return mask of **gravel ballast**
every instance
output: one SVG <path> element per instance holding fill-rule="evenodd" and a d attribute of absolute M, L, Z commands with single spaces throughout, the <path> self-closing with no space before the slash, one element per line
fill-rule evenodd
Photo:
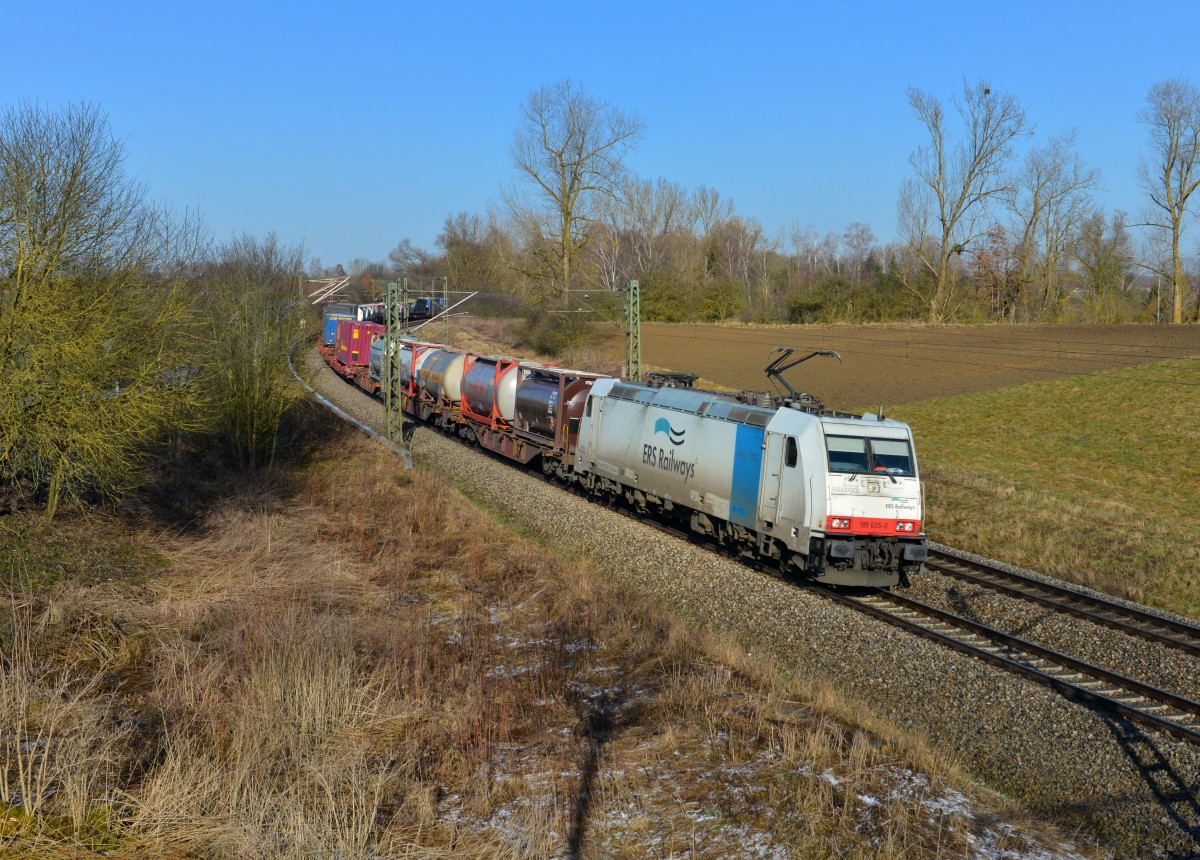
<path fill-rule="evenodd" d="M 410 448 L 418 465 L 438 470 L 478 504 L 503 513 L 547 542 L 587 557 L 595 568 L 690 621 L 727 633 L 754 652 L 768 652 L 800 675 L 830 683 L 846 696 L 866 702 L 875 712 L 927 736 L 935 747 L 953 754 L 995 789 L 1016 797 L 1044 815 L 1084 825 L 1131 857 L 1187 857 L 1200 853 L 1200 749 L 1075 703 L 1041 686 L 829 602 L 819 596 L 669 536 L 553 486 L 506 463 L 421 426 L 413 434 Z M 1200 672 L 1194 659 L 1164 653 L 1161 648 L 1033 606 L 932 575 L 914 584 L 910 595 L 960 612 L 965 605 L 980 620 L 1096 662 L 1139 668 L 1145 680 L 1194 697 L 1200 689 Z M 382 405 L 341 380 L 310 354 L 306 364 L 313 387 L 340 407 L 372 427 L 383 427 Z"/>

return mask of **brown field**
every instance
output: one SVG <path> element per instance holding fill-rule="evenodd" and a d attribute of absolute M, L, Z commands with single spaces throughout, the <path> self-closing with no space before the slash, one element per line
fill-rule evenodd
<path fill-rule="evenodd" d="M 667 325 L 647 323 L 642 326 L 643 365 L 699 374 L 704 381 L 735 389 L 768 390 L 764 369 L 775 346 L 838 350 L 843 362 L 817 357 L 785 374 L 794 387 L 821 397 L 831 408 L 856 409 L 924 400 L 943 396 L 992 390 L 1004 387 L 1200 354 L 1200 329 L 1193 326 L 1108 325 L 1056 326 L 1052 325 L 982 326 L 762 326 Z M 611 350 L 623 355 L 622 334 L 606 328 L 603 335 Z"/>

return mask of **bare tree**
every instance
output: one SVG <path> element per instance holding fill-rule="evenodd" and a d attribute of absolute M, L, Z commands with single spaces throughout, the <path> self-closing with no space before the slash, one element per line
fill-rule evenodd
<path fill-rule="evenodd" d="M 1075 276 L 1092 310 L 1092 314 L 1096 321 L 1118 321 L 1122 304 L 1126 302 L 1136 283 L 1133 245 L 1127 229 L 1125 213 L 1117 211 L 1107 222 L 1101 212 L 1094 212 L 1082 222 L 1079 236 L 1075 242 L 1073 254 L 1076 263 Z"/>
<path fill-rule="evenodd" d="M 734 202 L 727 198 L 723 199 L 718 191 L 704 186 L 700 186 L 693 192 L 692 202 L 702 235 L 707 236 L 719 229 L 722 224 L 733 216 L 734 208 Z"/>
<path fill-rule="evenodd" d="M 907 90 L 910 104 L 929 135 L 930 143 L 920 147 L 909 157 L 915 176 L 902 185 L 898 210 L 900 230 L 909 252 L 921 262 L 926 278 L 904 282 L 928 307 L 930 321 L 941 321 L 946 315 L 957 269 L 953 261 L 977 239 L 988 205 L 1011 188 L 1005 173 L 1016 139 L 1026 133 L 1026 115 L 1015 96 L 994 92 L 985 81 L 972 86 L 964 79 L 962 91 L 951 102 L 962 124 L 962 138 L 955 143 L 941 102 L 930 94 L 911 87 Z"/>
<path fill-rule="evenodd" d="M 717 268 L 723 275 L 744 287 L 748 300 L 757 286 L 761 290 L 764 307 L 766 302 L 769 284 L 767 278 L 767 258 L 775 249 L 774 242 L 766 236 L 761 225 L 754 219 L 746 219 L 736 216 L 724 223 L 716 237 L 717 254 L 716 259 Z"/>
<path fill-rule="evenodd" d="M 973 281 L 977 298 L 990 307 L 994 316 L 1004 318 L 1015 303 L 1016 293 L 1013 275 L 1012 255 L 1004 224 L 994 223 L 983 235 L 969 255 L 971 263 Z"/>
<path fill-rule="evenodd" d="M 106 116 L 95 106 L 79 102 L 56 111 L 25 104 L 0 112 L 0 480 L 30 483 L 46 499 L 46 516 L 53 517 L 62 499 L 78 498 L 86 489 L 114 496 L 134 486 L 145 449 L 169 430 L 198 426 L 199 388 L 191 371 L 197 356 L 196 318 L 187 286 L 202 254 L 205 238 L 199 225 L 148 205 L 144 189 L 124 175 L 124 147 L 113 137 Z"/>
<path fill-rule="evenodd" d="M 694 242 L 693 227 L 697 218 L 690 196 L 683 187 L 660 177 L 656 182 L 632 176 L 623 185 L 620 194 L 600 202 L 601 222 L 594 228 L 588 259 L 594 268 L 592 279 L 601 288 L 615 289 L 630 279 L 645 278 L 652 273 L 664 271 L 674 265 L 681 240 Z"/>
<path fill-rule="evenodd" d="M 617 291 L 628 278 L 627 274 L 631 267 L 631 257 L 628 247 L 628 236 L 610 222 L 606 221 L 593 227 L 587 249 L 587 280 L 600 290 Z"/>
<path fill-rule="evenodd" d="M 490 288 L 496 280 L 497 258 L 489 239 L 489 225 L 479 216 L 462 211 L 445 219 L 442 231 L 435 241 L 443 253 L 444 266 L 451 281 L 458 289 L 480 290 Z"/>
<path fill-rule="evenodd" d="M 1173 289 L 1172 323 L 1183 322 L 1183 301 L 1186 285 L 1180 248 L 1182 234 L 1189 211 L 1189 199 L 1200 183 L 1200 90 L 1188 80 L 1175 78 L 1154 84 L 1147 94 L 1147 105 L 1137 116 L 1150 130 L 1151 161 L 1143 159 L 1139 166 L 1139 177 L 1151 204 L 1149 225 L 1169 235 L 1171 251 L 1169 265 L 1154 270 L 1168 279 Z"/>
<path fill-rule="evenodd" d="M 700 185 L 693 193 L 692 200 L 693 211 L 700 230 L 701 246 L 703 253 L 703 262 L 699 272 L 704 277 L 713 274 L 718 254 L 717 239 L 724 225 L 734 217 L 734 202 L 730 199 L 721 197 L 717 190 Z"/>
<path fill-rule="evenodd" d="M 636 113 L 626 113 L 593 97 L 568 78 L 553 85 L 540 87 L 528 96 L 522 108 L 522 121 L 515 133 L 511 148 L 513 163 L 534 195 L 536 203 L 515 190 L 506 195 L 507 204 L 541 259 L 554 262 L 558 282 L 565 295 L 571 284 L 573 265 L 585 246 L 599 199 L 616 195 L 624 172 L 624 157 L 642 135 L 644 124 Z"/>
<path fill-rule="evenodd" d="M 420 271 L 428 264 L 430 256 L 428 252 L 414 245 L 410 238 L 404 237 L 388 254 L 388 259 L 391 263 L 392 275 L 398 277 L 414 274 Z"/>
<path fill-rule="evenodd" d="M 841 268 L 848 273 L 854 281 L 859 282 L 863 280 L 868 258 L 877 245 L 877 240 L 870 227 L 862 222 L 852 222 L 845 229 L 841 241 L 843 247 L 842 262 Z"/>
<path fill-rule="evenodd" d="M 1059 280 L 1082 222 L 1090 215 L 1093 205 L 1090 193 L 1099 186 L 1099 172 L 1085 165 L 1075 149 L 1077 134 L 1073 131 L 1067 135 L 1051 138 L 1047 144 L 1031 150 L 1014 178 L 1011 192 L 1005 201 L 1016 221 L 1016 286 L 1028 312 L 1035 316 L 1054 312 L 1062 298 Z M 1008 308 L 1010 315 L 1016 313 L 1016 302 Z"/>
<path fill-rule="evenodd" d="M 625 226 L 629 236 L 632 273 L 638 276 L 665 267 L 671 238 L 683 231 L 689 231 L 695 220 L 695 213 L 686 190 L 681 186 L 661 178 L 654 182 L 635 178 L 626 185 L 621 201 L 627 216 Z"/>

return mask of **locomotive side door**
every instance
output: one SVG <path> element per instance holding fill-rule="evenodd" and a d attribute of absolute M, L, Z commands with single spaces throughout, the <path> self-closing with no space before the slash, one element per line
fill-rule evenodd
<path fill-rule="evenodd" d="M 599 425 L 603 403 L 603 399 L 590 393 L 586 401 L 583 419 L 580 423 L 577 440 L 576 457 L 577 469 L 590 471 L 595 455 L 593 449 L 593 440 Z"/>
<path fill-rule="evenodd" d="M 763 457 L 759 519 L 774 524 L 778 517 L 779 513 L 783 468 L 783 458 L 786 436 L 782 434 L 768 431 L 765 435 L 765 452 Z"/>
<path fill-rule="evenodd" d="M 783 523 L 792 526 L 804 519 L 806 504 L 803 471 L 800 467 L 799 450 L 796 437 L 787 434 L 768 432 L 766 437 L 760 510 L 760 519 L 769 522 L 778 529 Z"/>

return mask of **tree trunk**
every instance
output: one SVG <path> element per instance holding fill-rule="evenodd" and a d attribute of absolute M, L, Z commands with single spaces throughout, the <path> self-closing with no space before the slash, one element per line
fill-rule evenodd
<path fill-rule="evenodd" d="M 1174 290 L 1172 316 L 1172 323 L 1177 324 L 1183 323 L 1183 297 L 1184 289 L 1183 272 L 1179 244 L 1179 229 L 1176 228 L 1173 238 L 1173 270 Z"/>
<path fill-rule="evenodd" d="M 63 488 L 64 468 L 62 460 L 56 462 L 53 467 L 48 489 L 45 517 L 48 520 L 53 520 L 60 502 Z"/>

